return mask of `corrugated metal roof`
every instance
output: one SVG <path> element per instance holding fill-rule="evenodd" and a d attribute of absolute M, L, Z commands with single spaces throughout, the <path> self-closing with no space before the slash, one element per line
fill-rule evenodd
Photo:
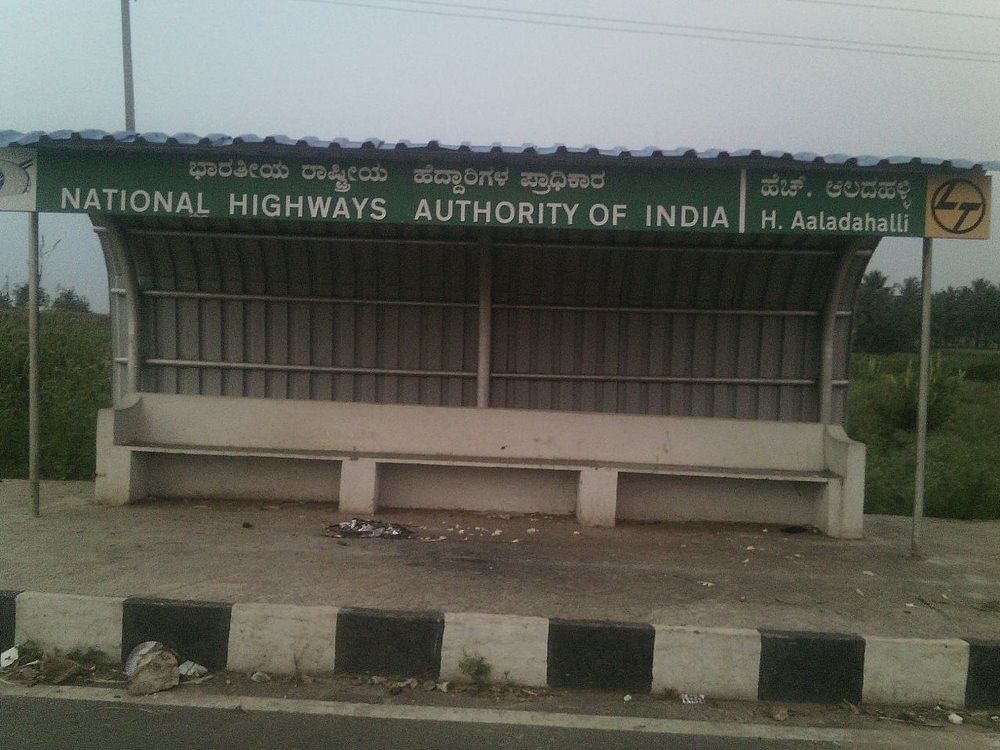
<path fill-rule="evenodd" d="M 406 151 L 450 153 L 500 154 L 533 156 L 572 155 L 622 158 L 641 158 L 714 161 L 734 159 L 791 161 L 821 165 L 870 167 L 903 165 L 930 168 L 940 167 L 962 170 L 981 169 L 1000 172 L 1000 160 L 974 162 L 966 159 L 948 159 L 902 155 L 889 156 L 833 154 L 823 155 L 811 152 L 790 152 L 743 149 L 730 151 L 718 149 L 699 150 L 685 147 L 666 149 L 650 146 L 638 149 L 624 147 L 602 148 L 590 145 L 576 147 L 559 144 L 543 146 L 527 143 L 518 146 L 498 143 L 477 145 L 465 142 L 455 145 L 435 141 L 419 142 L 402 141 L 390 142 L 375 138 L 358 141 L 347 139 L 324 140 L 315 137 L 293 138 L 280 134 L 261 136 L 250 134 L 234 136 L 218 133 L 203 136 L 184 132 L 171 135 L 160 132 L 145 133 L 88 129 L 77 131 L 69 130 L 20 132 L 9 130 L 0 130 L 0 147 L 15 146 L 89 144 L 108 144 L 223 148 L 274 146 L 308 150 L 333 149 L 368 151 Z"/>

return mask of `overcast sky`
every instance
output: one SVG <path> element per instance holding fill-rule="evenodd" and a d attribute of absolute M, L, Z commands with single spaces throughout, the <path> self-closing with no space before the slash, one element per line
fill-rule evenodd
<path fill-rule="evenodd" d="M 892 44 L 895 52 L 944 55 L 929 48 L 998 52 L 1000 5 L 996 0 L 665 0 L 455 0 L 440 3 L 357 0 L 354 6 L 322 0 L 140 0 L 131 4 L 138 130 L 152 131 L 364 138 L 616 146 L 755 148 L 834 153 L 930 156 L 1000 160 L 1000 65 L 664 35 L 675 24 Z M 0 88 L 0 130 L 122 129 L 124 123 L 119 0 L 0 0 L 4 71 Z M 74 286 L 100 310 L 108 309 L 103 259 L 86 217 L 43 215 L 42 232 L 48 243 L 63 240 L 45 268 L 44 286 Z M 964 284 L 979 276 L 1000 282 L 1000 220 L 994 217 L 992 241 L 936 242 L 934 287 Z M 26 280 L 27 217 L 0 214 L 0 284 L 8 274 L 12 284 Z M 919 240 L 886 240 L 871 262 L 895 280 L 919 273 Z M 468 10 L 475 6 L 531 11 L 536 21 L 597 26 L 591 30 L 497 20 L 501 12 Z M 613 22 L 560 19 L 545 13 L 632 19 L 641 33 L 615 32 Z M 460 18 L 433 13 L 479 13 L 492 19 Z M 993 217 L 1000 216 L 1000 183 L 994 189 Z"/>

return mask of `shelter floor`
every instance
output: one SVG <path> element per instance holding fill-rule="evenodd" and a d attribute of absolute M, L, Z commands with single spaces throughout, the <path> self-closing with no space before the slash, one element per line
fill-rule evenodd
<path fill-rule="evenodd" d="M 376 518 L 408 525 L 416 532 L 412 539 L 337 539 L 322 535 L 326 525 L 351 517 L 323 504 L 158 500 L 121 508 L 92 505 L 93 485 L 87 482 L 43 482 L 41 519 L 31 517 L 27 481 L 4 480 L 0 482 L 0 589 L 239 602 L 260 602 L 482 612 L 723 627 L 757 627 L 915 637 L 1000 637 L 1000 522 L 925 521 L 925 559 L 909 558 L 909 518 L 867 515 L 863 541 L 834 540 L 810 533 L 786 534 L 776 526 L 705 524 L 624 524 L 614 529 L 582 528 L 572 518 L 416 510 L 380 510 Z"/>

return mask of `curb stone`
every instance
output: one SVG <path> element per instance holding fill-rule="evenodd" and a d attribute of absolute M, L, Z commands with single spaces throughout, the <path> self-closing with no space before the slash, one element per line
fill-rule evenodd
<path fill-rule="evenodd" d="M 112 658 L 123 660 L 135 645 L 146 640 L 159 640 L 182 655 L 213 670 L 232 669 L 244 671 L 269 667 L 273 673 L 336 672 L 428 679 L 454 677 L 461 654 L 487 655 L 495 679 L 509 673 L 525 685 L 607 690 L 633 693 L 672 690 L 725 698 L 837 703 L 841 701 L 915 705 L 962 704 L 969 709 L 1000 708 L 1000 640 L 966 639 L 909 639 L 834 633 L 693 627 L 480 614 L 184 601 L 135 597 L 123 599 L 0 591 L 0 650 L 31 639 L 47 651 L 90 640 L 94 646 L 121 642 Z M 121 606 L 121 622 L 111 623 L 106 614 L 111 606 Z M 95 633 L 95 623 L 103 623 L 108 632 Z"/>

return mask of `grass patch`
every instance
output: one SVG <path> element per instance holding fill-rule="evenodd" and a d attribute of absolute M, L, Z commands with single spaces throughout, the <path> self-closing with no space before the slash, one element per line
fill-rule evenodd
<path fill-rule="evenodd" d="M 925 512 L 929 516 L 965 519 L 1000 519 L 1000 379 L 969 379 L 967 367 L 971 364 L 980 366 L 980 373 L 1000 372 L 1000 352 L 943 352 L 940 361 L 941 372 L 965 375 L 955 380 L 949 411 L 939 419 L 928 434 Z M 858 356 L 852 362 L 852 380 L 849 393 L 848 433 L 868 446 L 865 511 L 871 513 L 908 514 L 912 512 L 915 464 L 915 432 L 910 428 L 894 428 L 884 420 L 885 404 L 899 398 L 883 374 L 895 372 L 897 381 L 912 366 L 913 355 Z"/>
<path fill-rule="evenodd" d="M 478 654 L 470 654 L 464 651 L 462 659 L 459 662 L 459 668 L 463 675 L 475 684 L 480 685 L 487 683 L 491 675 L 492 667 L 484 657 Z"/>
<path fill-rule="evenodd" d="M 88 480 L 94 477 L 96 415 L 98 409 L 111 405 L 110 327 L 108 316 L 95 314 L 45 311 L 40 316 L 40 380 L 41 476 L 47 479 Z M 28 364 L 27 317 L 24 311 L 0 312 L 0 478 L 26 478 L 28 470 Z"/>

